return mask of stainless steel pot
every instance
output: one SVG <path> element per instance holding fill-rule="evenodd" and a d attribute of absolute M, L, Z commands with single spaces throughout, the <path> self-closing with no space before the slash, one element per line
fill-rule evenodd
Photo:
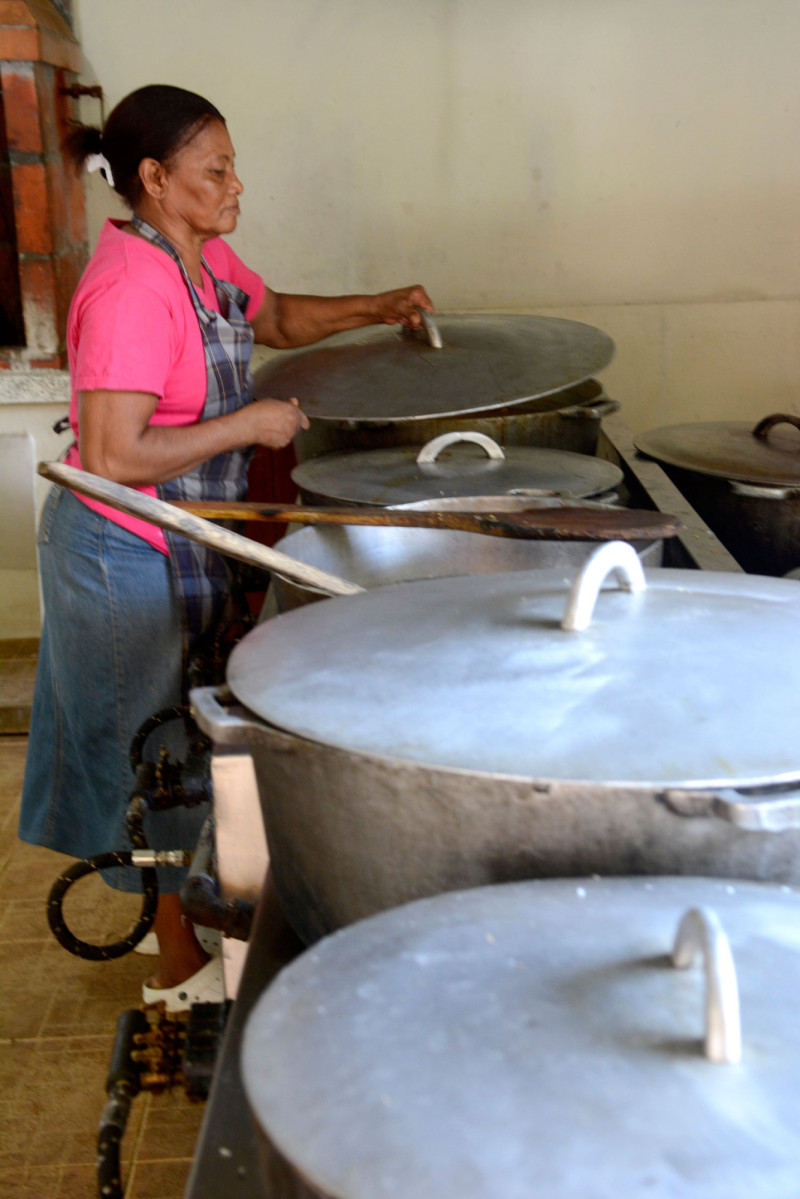
<path fill-rule="evenodd" d="M 623 472 L 618 466 L 599 458 L 557 450 L 518 446 L 502 447 L 481 432 L 468 430 L 446 433 L 421 447 L 413 445 L 387 449 L 329 454 L 301 463 L 291 473 L 304 502 L 311 504 L 341 503 L 389 506 L 440 498 L 492 495 L 575 498 L 610 496 L 623 480 Z"/>
<path fill-rule="evenodd" d="M 241 1066 L 250 1103 L 263 1134 L 269 1193 L 277 1199 L 408 1199 L 532 1199 L 795 1199 L 800 1171 L 800 1036 L 793 998 L 800 988 L 800 895 L 788 888 L 694 878 L 561 880 L 482 888 L 418 902 L 360 923 L 317 945 L 281 973 L 250 1014 Z"/>
<path fill-rule="evenodd" d="M 217 744 L 248 747 L 254 760 L 277 888 L 291 923 L 307 942 L 375 911 L 446 890 L 517 878 L 593 873 L 684 873 L 791 881 L 799 876 L 800 723 L 784 664 L 800 653 L 800 592 L 794 582 L 733 575 L 642 569 L 632 548 L 613 542 L 587 560 L 574 583 L 561 572 L 540 570 L 403 583 L 287 613 L 249 633 L 230 657 L 228 680 L 237 704 L 226 712 L 209 691 L 192 693 L 198 721 Z M 598 590 L 609 569 L 622 575 L 621 589 Z"/>
<path fill-rule="evenodd" d="M 638 449 L 662 463 L 674 482 L 745 571 L 781 577 L 800 565 L 800 417 L 774 413 L 752 426 L 747 422 L 715 422 L 663 427 L 634 438 Z M 794 428 L 790 433 L 777 427 L 788 424 Z"/>
<path fill-rule="evenodd" d="M 427 418 L 413 421 L 370 423 L 324 421 L 312 420 L 310 428 L 299 432 L 293 442 L 297 460 L 301 462 L 327 453 L 390 448 L 411 445 L 423 445 L 444 433 L 470 430 L 485 434 L 502 446 L 532 446 L 596 455 L 602 419 L 618 411 L 621 406 L 617 400 L 609 398 L 597 380 L 590 379 L 549 396 L 550 410 L 542 412 L 540 404 L 523 404 L 490 411 L 478 411 L 465 416 Z M 268 382 L 256 376 L 256 388 L 268 395 Z"/>
<path fill-rule="evenodd" d="M 586 541 L 528 541 L 500 538 L 456 531 L 403 528 L 317 526 L 299 529 L 282 538 L 274 548 L 295 560 L 321 570 L 340 575 L 367 589 L 418 579 L 558 567 L 565 570 L 575 570 L 597 547 L 597 543 Z M 527 497 L 485 496 L 421 502 L 400 507 L 443 510 L 514 511 L 532 507 L 575 507 L 559 499 L 533 501 Z M 277 572 L 273 572 L 263 618 L 327 597 L 326 593 Z M 644 565 L 661 566 L 663 555 L 663 540 L 633 543 Z M 589 501 L 585 505 L 590 508 L 599 506 Z"/>

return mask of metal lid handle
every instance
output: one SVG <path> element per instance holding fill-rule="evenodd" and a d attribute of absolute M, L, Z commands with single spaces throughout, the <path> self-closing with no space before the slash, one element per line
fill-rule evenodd
<path fill-rule="evenodd" d="M 752 431 L 752 435 L 761 439 L 765 439 L 770 430 L 777 424 L 788 423 L 794 426 L 795 428 L 800 429 L 800 417 L 789 414 L 776 413 L 763 418 L 755 427 Z"/>
<path fill-rule="evenodd" d="M 421 317 L 422 325 L 431 347 L 435 349 L 443 349 L 443 343 L 440 331 L 433 315 L 424 309 L 417 307 L 417 311 Z"/>
<path fill-rule="evenodd" d="M 629 543 L 618 541 L 611 541 L 593 552 L 584 564 L 574 581 L 567 599 L 561 623 L 562 630 L 579 631 L 587 628 L 590 623 L 601 586 L 610 573 L 615 572 L 622 588 L 633 592 L 645 590 L 647 585 L 643 569 L 637 553 Z"/>
<path fill-rule="evenodd" d="M 487 435 L 473 431 L 453 431 L 439 435 L 423 446 L 416 459 L 417 464 L 433 463 L 443 449 L 452 444 L 459 442 L 471 442 L 480 446 L 486 451 L 488 457 L 492 459 L 501 460 L 505 458 L 504 452 L 500 445 Z"/>
<path fill-rule="evenodd" d="M 698 953 L 703 955 L 705 978 L 705 1004 L 706 1020 L 705 1055 L 712 1063 L 735 1064 L 741 1058 L 741 1033 L 738 983 L 729 941 L 715 912 L 709 908 L 688 909 L 680 921 L 672 954 L 672 963 L 676 968 L 685 969 L 693 963 Z"/>

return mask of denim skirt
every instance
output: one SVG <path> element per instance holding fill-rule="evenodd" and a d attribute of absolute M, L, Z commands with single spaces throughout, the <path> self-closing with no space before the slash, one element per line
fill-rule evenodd
<path fill-rule="evenodd" d="M 132 738 L 143 723 L 157 712 L 182 701 L 182 622 L 167 557 L 141 539 L 95 512 L 68 491 L 55 487 L 46 500 L 39 526 L 39 560 L 44 613 L 19 825 L 20 839 L 82 859 L 130 847 L 125 820 L 135 777 L 129 760 Z M 144 829 L 149 846 L 158 849 L 193 849 L 210 805 L 205 803 L 193 808 L 180 807 L 147 813 Z M 155 760 L 163 743 L 174 761 L 183 757 L 186 739 L 181 721 L 173 721 L 157 729 L 147 740 L 142 756 Z M 121 868 L 103 874 L 111 884 L 125 890 L 141 890 L 138 870 Z M 186 871 L 159 867 L 159 889 L 165 893 L 177 891 Z"/>

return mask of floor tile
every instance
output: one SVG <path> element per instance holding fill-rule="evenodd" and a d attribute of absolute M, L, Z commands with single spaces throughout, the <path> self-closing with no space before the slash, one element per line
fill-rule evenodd
<path fill-rule="evenodd" d="M 7 942 L 15 943 L 32 940 L 42 941 L 52 936 L 48 925 L 45 904 L 40 897 L 33 899 L 19 899 L 0 902 L 0 943 Z"/>
<path fill-rule="evenodd" d="M 3 985 L 0 989 L 0 1035 L 5 1039 L 22 1040 L 39 1037 L 52 999 L 52 982 L 38 972 L 38 962 L 43 946 L 33 943 L 22 948 L 13 942 L 0 945 L 0 974 L 3 979 Z"/>
<path fill-rule="evenodd" d="M 137 1158 L 141 1161 L 154 1161 L 175 1158 L 191 1158 L 204 1114 L 204 1104 L 187 1104 L 181 1100 L 176 1101 L 177 1091 L 171 1095 L 153 1096 L 143 1120 L 141 1133 L 137 1149 Z"/>
<path fill-rule="evenodd" d="M 0 736 L 0 1179 L 1 1199 L 84 1199 L 97 1193 L 96 1147 L 98 1126 L 107 1099 L 105 1086 L 118 1019 L 126 1009 L 141 1007 L 141 983 L 153 968 L 153 960 L 132 953 L 111 962 L 91 962 L 69 953 L 55 940 L 47 922 L 46 901 L 54 881 L 72 859 L 19 841 L 15 833 L 28 739 L 23 736 Z M 128 1199 L 182 1199 L 205 1106 L 189 1100 L 180 1086 L 161 1095 L 142 1092 L 132 1100 L 120 1153 L 122 1179 Z M 95 875 L 80 881 L 65 897 L 64 914 L 75 934 L 97 944 L 119 939 L 133 925 L 141 910 L 141 896 L 117 892 Z"/>
<path fill-rule="evenodd" d="M 4 1131 L 3 1161 L 6 1166 L 39 1167 L 61 1165 L 95 1165 L 98 1126 L 107 1098 L 105 1088 L 114 1036 L 105 1037 L 91 1036 L 60 1041 L 47 1040 L 8 1047 L 0 1056 L 16 1066 L 16 1077 L 6 1080 L 9 1110 L 18 1114 Z M 139 1135 L 146 1097 L 139 1104 L 138 1097 L 133 1101 L 121 1155 L 127 1161 L 132 1154 L 132 1147 Z"/>
<path fill-rule="evenodd" d="M 62 1174 L 61 1167 L 39 1170 L 34 1170 L 26 1168 L 5 1170 L 0 1166 L 0 1193 L 5 1199 L 50 1199 L 57 1196 L 61 1199 L 60 1187 Z M 84 1189 L 81 1199 L 93 1193 Z M 77 1191 L 74 1199 L 78 1199 Z"/>
<path fill-rule="evenodd" d="M 52 1193 L 52 1199 L 89 1199 L 97 1194 L 98 1185 L 97 1180 L 97 1171 L 95 1166 L 83 1165 L 79 1166 L 68 1166 L 62 1170 L 56 1189 Z M 125 1169 L 121 1173 L 123 1185 L 125 1180 Z"/>
<path fill-rule="evenodd" d="M 30 846 L 15 839 L 7 860 L 3 863 L 2 882 L 2 894 L 5 899 L 41 896 L 45 900 L 55 879 L 69 865 L 71 860 L 65 856 L 46 849 Z"/>
<path fill-rule="evenodd" d="M 182 1199 L 192 1162 L 188 1160 L 174 1161 L 136 1163 L 131 1175 L 126 1192 L 126 1199 Z"/>

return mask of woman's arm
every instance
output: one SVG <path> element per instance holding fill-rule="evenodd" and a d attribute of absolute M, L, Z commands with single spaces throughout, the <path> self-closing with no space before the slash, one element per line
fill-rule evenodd
<path fill-rule="evenodd" d="M 308 428 L 309 422 L 296 400 L 285 402 L 267 399 L 255 401 L 231 413 L 187 426 L 152 425 L 148 423 L 156 408 L 157 396 L 147 393 L 95 390 L 79 392 L 79 442 L 81 462 L 86 471 L 128 486 L 152 485 L 170 480 L 218 454 L 255 445 L 276 449 L 288 444 L 300 428 Z"/>
<path fill-rule="evenodd" d="M 332 297 L 309 296 L 273 292 L 268 287 L 261 307 L 251 322 L 256 342 L 275 348 L 288 348 L 309 345 L 334 333 L 374 324 L 403 324 L 416 329 L 421 323 L 418 307 L 432 313 L 433 305 L 423 286 L 415 285 L 372 295 L 356 295 Z"/>

